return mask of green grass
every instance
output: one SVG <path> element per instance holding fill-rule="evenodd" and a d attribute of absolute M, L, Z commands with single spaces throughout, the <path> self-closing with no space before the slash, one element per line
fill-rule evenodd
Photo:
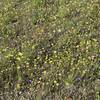
<path fill-rule="evenodd" d="M 99 29 L 100 23 L 100 0 L 5 0 L 0 2 L 0 8 L 1 6 L 0 13 L 0 95 L 3 100 L 24 100 L 30 100 L 28 99 L 35 100 L 67 100 L 69 97 L 73 100 L 94 100 L 98 97 L 97 93 L 98 91 L 96 87 L 100 84 L 95 82 L 100 78 L 100 27 Z"/>

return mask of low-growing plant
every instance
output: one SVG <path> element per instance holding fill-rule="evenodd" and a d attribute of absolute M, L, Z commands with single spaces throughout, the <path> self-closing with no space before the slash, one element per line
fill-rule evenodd
<path fill-rule="evenodd" d="M 1 6 L 0 13 L 0 99 L 5 100 L 64 100 L 99 100 L 100 96 L 100 88 L 99 90 L 100 82 L 100 31 L 100 27 L 99 29 L 100 23 L 100 0 L 5 0 L 0 2 L 0 8 Z"/>

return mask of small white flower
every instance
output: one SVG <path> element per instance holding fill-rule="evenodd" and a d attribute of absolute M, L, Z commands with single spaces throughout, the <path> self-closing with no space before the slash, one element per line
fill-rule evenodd
<path fill-rule="evenodd" d="M 58 29 L 58 32 L 61 32 L 61 29 Z"/>

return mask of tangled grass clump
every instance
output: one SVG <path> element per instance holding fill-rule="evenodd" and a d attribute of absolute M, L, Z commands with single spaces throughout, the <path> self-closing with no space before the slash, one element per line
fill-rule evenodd
<path fill-rule="evenodd" d="M 99 100 L 100 96 L 100 37 L 100 0 L 5 0 L 0 2 L 0 8 L 1 6 L 0 13 L 0 99 L 3 100 Z"/>

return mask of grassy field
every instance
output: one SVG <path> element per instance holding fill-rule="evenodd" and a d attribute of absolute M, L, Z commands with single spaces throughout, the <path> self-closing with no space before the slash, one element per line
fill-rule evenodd
<path fill-rule="evenodd" d="M 0 100 L 100 100 L 100 0 L 0 0 Z"/>

